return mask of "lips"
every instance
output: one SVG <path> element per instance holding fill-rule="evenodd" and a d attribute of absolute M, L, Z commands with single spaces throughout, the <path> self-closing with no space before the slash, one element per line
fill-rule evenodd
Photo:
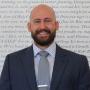
<path fill-rule="evenodd" d="M 41 30 L 37 30 L 36 33 L 36 34 L 39 39 L 47 39 L 50 35 L 51 33 L 49 29 L 39 29 Z"/>
<path fill-rule="evenodd" d="M 47 35 L 48 33 L 44 31 L 39 33 L 41 35 Z"/>
<path fill-rule="evenodd" d="M 50 34 L 44 31 L 43 31 L 39 33 L 38 32 L 38 37 L 41 38 L 48 38 L 49 35 Z"/>
<path fill-rule="evenodd" d="M 51 33 L 49 29 L 39 29 L 41 30 L 36 30 L 36 34 L 50 34 Z"/>

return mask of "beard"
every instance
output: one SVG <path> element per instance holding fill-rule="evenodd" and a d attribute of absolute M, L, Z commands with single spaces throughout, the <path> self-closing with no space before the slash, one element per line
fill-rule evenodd
<path fill-rule="evenodd" d="M 56 35 L 56 31 L 55 29 L 52 33 L 49 29 L 42 29 L 44 30 L 39 29 L 41 30 L 36 30 L 36 32 L 35 33 L 31 32 L 31 35 L 34 41 L 39 45 L 44 46 L 48 46 L 53 42 Z M 37 36 L 41 33 L 44 32 L 47 34 L 48 34 L 48 38 L 41 38 Z"/>

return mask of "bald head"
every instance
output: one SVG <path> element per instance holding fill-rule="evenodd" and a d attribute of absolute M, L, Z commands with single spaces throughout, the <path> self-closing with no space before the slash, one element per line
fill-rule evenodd
<path fill-rule="evenodd" d="M 43 4 L 41 4 L 37 6 L 33 9 L 32 9 L 30 17 L 31 21 L 34 17 L 35 18 L 39 16 L 41 17 L 41 15 L 44 16 L 46 15 L 47 18 L 47 15 L 54 19 L 55 21 L 56 19 L 55 13 L 53 9 L 53 8 L 50 7 L 50 6 Z"/>
<path fill-rule="evenodd" d="M 56 34 L 56 30 L 58 30 L 59 24 L 57 20 L 56 22 L 56 18 L 55 13 L 53 9 L 53 8 L 50 7 L 50 6 L 43 4 L 41 4 L 32 9 L 30 17 L 30 20 L 28 24 L 28 29 L 31 33 L 32 37 L 33 38 L 35 43 L 39 48 L 43 48 L 43 49 L 47 47 L 52 43 L 54 39 Z"/>

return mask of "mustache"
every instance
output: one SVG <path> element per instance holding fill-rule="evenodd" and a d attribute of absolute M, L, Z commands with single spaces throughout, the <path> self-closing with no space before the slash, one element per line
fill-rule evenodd
<path fill-rule="evenodd" d="M 38 34 L 42 32 L 47 32 L 45 33 L 51 34 L 50 30 L 48 29 L 39 29 L 41 30 L 36 30 L 36 34 Z"/>

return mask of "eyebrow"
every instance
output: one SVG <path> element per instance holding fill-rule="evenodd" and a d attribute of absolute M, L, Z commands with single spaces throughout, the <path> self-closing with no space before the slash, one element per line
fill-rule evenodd
<path fill-rule="evenodd" d="M 53 20 L 50 18 L 44 18 L 44 20 Z M 36 21 L 37 20 L 43 20 L 41 19 L 35 18 L 37 19 L 32 19 Z"/>

